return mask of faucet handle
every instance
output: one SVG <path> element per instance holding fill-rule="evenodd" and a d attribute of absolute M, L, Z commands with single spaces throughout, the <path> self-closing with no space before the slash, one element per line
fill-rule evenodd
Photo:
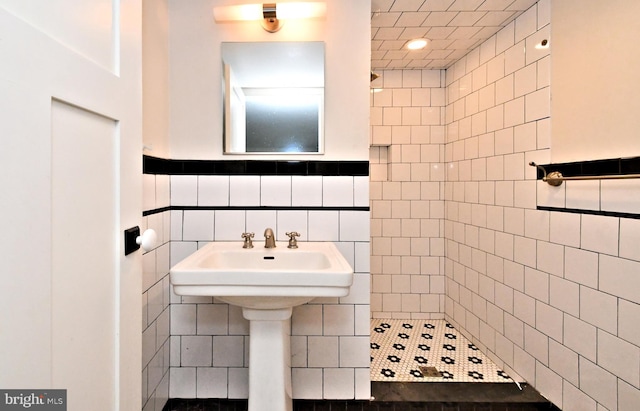
<path fill-rule="evenodd" d="M 288 248 L 298 248 L 297 243 L 296 237 L 298 237 L 301 235 L 297 232 L 293 231 L 294 232 L 288 232 L 284 233 L 288 236 L 289 236 L 289 241 Z"/>
<path fill-rule="evenodd" d="M 255 234 L 252 232 L 246 232 L 241 234 L 241 236 L 244 240 L 243 248 L 253 248 L 252 238 L 253 238 Z"/>

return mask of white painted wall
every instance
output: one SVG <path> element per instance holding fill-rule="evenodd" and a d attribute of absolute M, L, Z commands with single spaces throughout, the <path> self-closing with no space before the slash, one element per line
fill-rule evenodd
<path fill-rule="evenodd" d="M 143 142 L 146 147 L 143 153 L 151 156 L 165 158 L 169 157 L 169 25 L 168 6 L 166 0 L 143 0 L 143 45 L 142 50 L 143 72 Z"/>
<path fill-rule="evenodd" d="M 640 139 L 637 134 L 640 127 L 640 82 L 636 81 L 640 65 L 640 51 L 637 46 L 637 40 L 640 36 L 640 24 L 636 21 L 640 10 L 640 2 L 617 0 L 603 2 L 595 0 L 552 1 L 552 21 L 561 23 L 552 26 L 551 44 L 554 50 L 554 56 L 551 62 L 551 76 L 554 84 L 551 103 L 552 121 L 552 159 L 554 163 L 624 157 L 640 155 Z"/>
<path fill-rule="evenodd" d="M 177 159 L 206 159 L 279 158 L 274 156 L 223 155 L 222 136 L 222 82 L 220 46 L 222 42 L 249 41 L 325 41 L 325 105 L 325 155 L 298 155 L 295 159 L 336 160 L 368 160 L 368 143 L 370 47 L 369 0 L 328 0 L 326 19 L 290 21 L 277 33 L 267 33 L 257 22 L 217 23 L 213 20 L 213 6 L 228 5 L 234 1 L 208 0 L 192 0 L 186 8 L 183 0 L 169 0 L 170 118 L 170 157 Z"/>

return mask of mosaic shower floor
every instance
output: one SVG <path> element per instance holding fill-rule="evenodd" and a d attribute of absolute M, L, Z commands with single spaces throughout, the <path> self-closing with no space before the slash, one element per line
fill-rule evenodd
<path fill-rule="evenodd" d="M 444 320 L 400 320 L 372 319 L 371 324 L 371 381 L 400 382 L 498 382 L 514 383 L 512 379 L 481 352 L 450 324 Z"/>

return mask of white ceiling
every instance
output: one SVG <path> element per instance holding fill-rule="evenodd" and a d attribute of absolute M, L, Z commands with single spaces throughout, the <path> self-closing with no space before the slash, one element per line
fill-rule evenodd
<path fill-rule="evenodd" d="M 372 0 L 372 63 L 372 70 L 393 69 L 442 69 L 448 67 L 494 34 L 532 6 L 538 0 Z M 416 51 L 407 50 L 405 46 L 407 41 L 415 38 L 424 38 L 431 40 L 425 49 Z"/>

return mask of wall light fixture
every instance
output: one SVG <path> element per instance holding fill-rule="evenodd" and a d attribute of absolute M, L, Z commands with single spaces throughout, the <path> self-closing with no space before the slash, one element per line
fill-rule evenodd
<path fill-rule="evenodd" d="M 234 5 L 214 7 L 214 18 L 216 22 L 240 21 L 261 20 L 263 28 L 269 32 L 276 32 L 281 28 L 285 19 L 317 18 L 326 16 L 326 3 L 322 2 L 284 2 L 279 4 L 273 3 Z"/>

